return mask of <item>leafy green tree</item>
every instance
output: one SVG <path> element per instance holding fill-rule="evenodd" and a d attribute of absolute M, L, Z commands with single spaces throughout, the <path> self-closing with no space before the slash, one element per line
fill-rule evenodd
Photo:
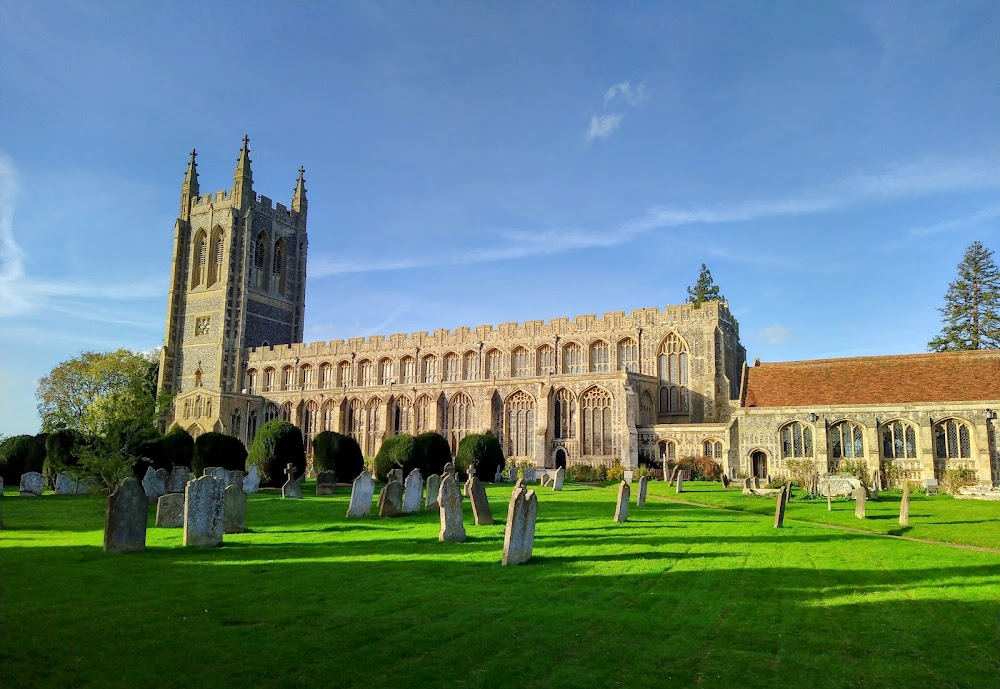
<path fill-rule="evenodd" d="M 719 287 L 715 283 L 710 271 L 704 262 L 701 266 L 699 276 L 697 282 L 694 287 L 687 287 L 688 297 L 687 302 L 692 304 L 698 309 L 704 301 L 723 301 L 726 299 L 721 295 Z"/>
<path fill-rule="evenodd" d="M 397 468 L 403 469 L 404 477 L 416 466 L 416 439 L 410 434 L 397 434 L 386 439 L 382 444 L 373 462 L 374 472 L 375 477 L 383 483 L 387 482 L 388 472 Z"/>
<path fill-rule="evenodd" d="M 42 433 L 37 435 L 17 435 L 6 438 L 0 448 L 0 472 L 6 484 L 18 485 L 22 474 L 29 472 L 42 472 L 46 453 L 45 445 L 47 434 Z"/>
<path fill-rule="evenodd" d="M 502 470 L 506 463 L 502 448 L 496 438 L 490 431 L 482 434 L 470 434 L 461 440 L 455 458 L 456 467 L 463 476 L 468 476 L 469 472 L 473 472 L 482 481 L 493 481 L 498 468 Z"/>
<path fill-rule="evenodd" d="M 943 327 L 941 333 L 928 343 L 928 350 L 937 352 L 963 350 L 995 349 L 1000 348 L 1000 272 L 993 258 L 993 252 L 977 240 L 967 248 L 963 258 L 957 267 L 958 278 L 950 283 L 945 298 L 945 306 L 938 309 L 942 315 Z"/>
<path fill-rule="evenodd" d="M 251 446 L 246 462 L 247 471 L 253 465 L 257 466 L 262 485 L 280 487 L 285 481 L 284 471 L 288 463 L 294 464 L 298 475 L 306 470 L 306 461 L 301 432 L 291 423 L 278 419 L 274 419 L 264 424 L 259 430 Z"/>
<path fill-rule="evenodd" d="M 46 453 L 42 472 L 47 486 L 51 489 L 55 487 L 56 476 L 60 473 L 75 470 L 80 462 L 80 449 L 85 441 L 84 436 L 77 431 L 70 429 L 63 429 L 49 433 L 45 441 L 45 449 Z"/>

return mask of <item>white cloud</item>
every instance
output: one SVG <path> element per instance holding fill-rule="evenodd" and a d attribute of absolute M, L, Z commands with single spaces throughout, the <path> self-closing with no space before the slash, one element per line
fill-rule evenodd
<path fill-rule="evenodd" d="M 595 115 L 591 117 L 586 137 L 588 141 L 608 137 L 620 126 L 624 118 L 624 114 L 607 114 L 605 115 Z"/>
<path fill-rule="evenodd" d="M 938 234 L 942 234 L 965 228 L 989 220 L 1000 217 L 1000 205 L 993 205 L 985 208 L 973 214 L 953 219 L 907 229 L 901 238 L 887 242 L 881 247 L 885 250 L 891 250 L 908 245 L 917 240 Z"/>
<path fill-rule="evenodd" d="M 624 81 L 615 84 L 608 88 L 604 96 L 604 105 L 606 106 L 620 96 L 631 107 L 637 107 L 647 99 L 647 92 L 644 83 L 639 83 L 636 87 L 632 87 L 629 81 Z"/>
<path fill-rule="evenodd" d="M 762 341 L 768 344 L 777 345 L 783 344 L 789 339 L 792 334 L 792 330 L 784 325 L 778 324 L 773 324 L 763 329 L 759 332 L 759 336 Z"/>

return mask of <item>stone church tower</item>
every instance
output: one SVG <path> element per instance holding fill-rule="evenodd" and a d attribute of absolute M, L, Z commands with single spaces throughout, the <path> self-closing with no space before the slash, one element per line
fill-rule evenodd
<path fill-rule="evenodd" d="M 176 420 L 198 432 L 223 429 L 219 419 L 226 418 L 243 403 L 245 352 L 250 348 L 299 342 L 303 339 L 307 246 L 307 205 L 304 171 L 301 167 L 290 208 L 254 192 L 248 137 L 244 136 L 231 189 L 201 196 L 194 150 L 181 187 L 179 216 L 176 222 L 164 346 L 161 354 L 158 390 L 176 396 L 168 427 Z"/>

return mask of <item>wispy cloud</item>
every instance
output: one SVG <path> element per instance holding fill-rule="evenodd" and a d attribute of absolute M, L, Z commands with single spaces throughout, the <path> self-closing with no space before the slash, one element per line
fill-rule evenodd
<path fill-rule="evenodd" d="M 933 235 L 944 234 L 963 229 L 1000 217 L 1000 203 L 985 208 L 973 214 L 931 224 L 913 227 L 906 230 L 900 238 L 886 242 L 882 248 L 886 250 L 896 249 L 910 244 L 916 241 Z"/>
<path fill-rule="evenodd" d="M 606 115 L 595 115 L 591 117 L 586 137 L 588 141 L 608 137 L 617 130 L 624 118 L 624 114 L 608 114 Z"/>
<path fill-rule="evenodd" d="M 620 102 L 627 108 L 635 108 L 642 104 L 647 98 L 647 91 L 643 82 L 634 87 L 628 80 L 611 85 L 606 91 L 603 100 L 603 106 L 606 111 L 611 106 Z M 620 111 L 594 115 L 591 115 L 585 138 L 588 141 L 608 138 L 620 127 L 625 117 L 625 111 Z"/>
<path fill-rule="evenodd" d="M 774 324 L 762 329 L 759 333 L 760 339 L 765 343 L 773 345 L 779 345 L 784 343 L 792 336 L 792 331 L 789 327 L 779 324 Z"/>
<path fill-rule="evenodd" d="M 644 82 L 633 87 L 629 81 L 624 81 L 615 84 L 608 88 L 604 97 L 604 105 L 607 106 L 617 98 L 622 98 L 630 107 L 636 107 L 642 103 L 647 99 L 647 92 Z"/>

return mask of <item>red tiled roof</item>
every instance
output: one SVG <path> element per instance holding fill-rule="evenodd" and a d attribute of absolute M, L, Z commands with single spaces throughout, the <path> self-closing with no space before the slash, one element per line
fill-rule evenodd
<path fill-rule="evenodd" d="M 743 407 L 775 407 L 850 404 L 887 404 L 915 402 L 1000 400 L 1000 351 L 996 350 L 816 360 L 778 363 L 763 363 L 748 368 Z"/>

